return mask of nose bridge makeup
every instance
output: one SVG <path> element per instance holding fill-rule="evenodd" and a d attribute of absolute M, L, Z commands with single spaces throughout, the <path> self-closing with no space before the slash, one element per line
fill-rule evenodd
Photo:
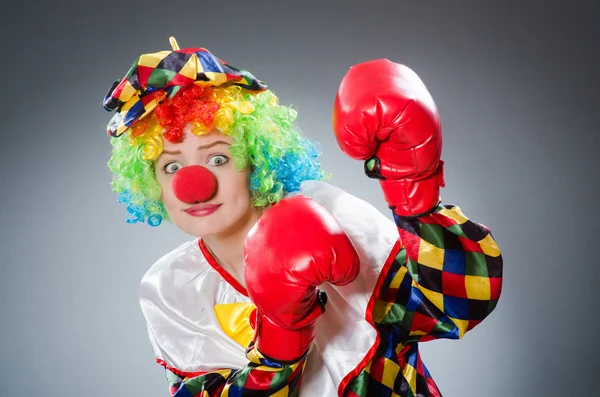
<path fill-rule="evenodd" d="M 192 204 L 206 201 L 212 197 L 216 191 L 217 185 L 216 178 L 213 173 L 204 166 L 196 165 L 191 165 L 182 168 L 176 172 L 173 178 L 172 185 L 174 195 L 180 200 L 185 203 Z"/>

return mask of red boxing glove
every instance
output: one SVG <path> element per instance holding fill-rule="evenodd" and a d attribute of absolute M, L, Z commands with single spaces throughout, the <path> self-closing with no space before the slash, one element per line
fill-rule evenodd
<path fill-rule="evenodd" d="M 340 285 L 348 284 L 357 277 L 359 270 L 359 259 L 353 244 L 335 218 L 320 204 L 303 196 L 294 196 L 280 201 L 264 213 L 249 233 L 244 243 L 245 280 L 249 296 L 257 308 L 255 343 L 259 351 L 268 358 L 283 362 L 295 362 L 305 354 L 315 336 L 315 321 L 323 313 L 326 300 L 324 293 L 320 293 L 317 286 L 325 282 Z"/>
<path fill-rule="evenodd" d="M 439 187 L 445 185 L 443 177 L 443 163 L 441 159 L 442 135 L 440 119 L 435 103 L 422 81 L 409 67 L 383 59 L 358 64 L 352 67 L 343 79 L 335 100 L 333 116 L 333 127 L 339 145 L 346 154 L 355 159 L 365 160 L 365 171 L 369 177 L 379 179 L 387 202 L 396 215 L 406 217 L 418 216 L 435 208 L 439 201 Z"/>

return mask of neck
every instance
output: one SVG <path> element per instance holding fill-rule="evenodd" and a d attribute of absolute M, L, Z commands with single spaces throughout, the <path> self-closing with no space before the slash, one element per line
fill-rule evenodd
<path fill-rule="evenodd" d="M 202 239 L 207 248 L 219 265 L 240 283 L 245 288 L 244 275 L 244 254 L 243 250 L 244 242 L 248 233 L 263 213 L 264 208 L 257 208 L 228 231 L 215 235 L 208 236 Z"/>

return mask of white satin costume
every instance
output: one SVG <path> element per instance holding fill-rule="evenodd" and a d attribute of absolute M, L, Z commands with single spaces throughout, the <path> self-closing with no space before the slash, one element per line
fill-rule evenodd
<path fill-rule="evenodd" d="M 213 259 L 206 257 L 200 247 L 199 240 L 195 239 L 181 245 L 158 260 L 143 277 L 140 288 L 140 303 L 147 322 L 149 338 L 158 362 L 181 373 L 192 374 L 227 368 L 242 369 L 248 362 L 245 354 L 247 338 L 240 337 L 243 343 L 232 337 L 232 332 L 251 333 L 245 309 L 251 301 L 222 276 Z M 395 224 L 369 204 L 336 187 L 320 181 L 304 181 L 298 191 L 287 196 L 301 194 L 320 203 L 337 219 L 353 243 L 360 257 L 361 269 L 358 278 L 348 285 L 340 287 L 324 284 L 319 287 L 327 293 L 328 301 L 324 315 L 317 320 L 315 340 L 309 354 L 300 392 L 301 397 L 317 396 L 334 397 L 338 395 L 338 387 L 344 378 L 358 368 L 375 342 L 377 330 L 365 320 L 366 309 L 378 279 L 380 271 L 398 238 L 398 231 Z M 237 331 L 224 330 L 232 320 Z M 226 317 L 233 312 L 238 314 L 235 321 Z"/>

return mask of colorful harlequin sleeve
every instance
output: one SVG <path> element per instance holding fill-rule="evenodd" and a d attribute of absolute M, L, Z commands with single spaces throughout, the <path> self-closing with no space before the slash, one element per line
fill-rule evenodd
<path fill-rule="evenodd" d="M 296 363 L 284 365 L 266 359 L 251 345 L 246 355 L 251 362 L 240 370 L 228 369 L 217 370 L 194 376 L 187 376 L 165 366 L 166 375 L 171 397 L 211 397 L 226 396 L 230 397 L 255 396 L 277 396 L 286 397 L 299 395 L 300 382 L 306 361 L 306 356 Z"/>
<path fill-rule="evenodd" d="M 432 214 L 416 219 L 403 218 L 395 216 L 400 238 L 382 271 L 386 276 L 381 281 L 379 298 L 374 311 L 374 321 L 381 325 L 392 324 L 401 324 L 401 336 L 404 343 L 442 338 L 458 339 L 488 316 L 497 304 L 501 291 L 502 269 L 502 259 L 497 245 L 488 228 L 468 219 L 456 205 L 439 205 Z"/>
<path fill-rule="evenodd" d="M 489 230 L 484 226 L 467 219 L 457 206 L 439 205 L 433 214 L 417 219 L 395 218 L 400 236 L 383 267 L 368 309 L 379 335 L 376 351 L 372 353 L 367 363 L 356 376 L 350 379 L 343 395 L 350 397 L 382 396 L 423 397 L 440 397 L 441 393 L 421 358 L 417 342 L 440 338 L 458 339 L 482 321 L 496 306 L 501 291 L 502 260 L 498 247 Z"/>

